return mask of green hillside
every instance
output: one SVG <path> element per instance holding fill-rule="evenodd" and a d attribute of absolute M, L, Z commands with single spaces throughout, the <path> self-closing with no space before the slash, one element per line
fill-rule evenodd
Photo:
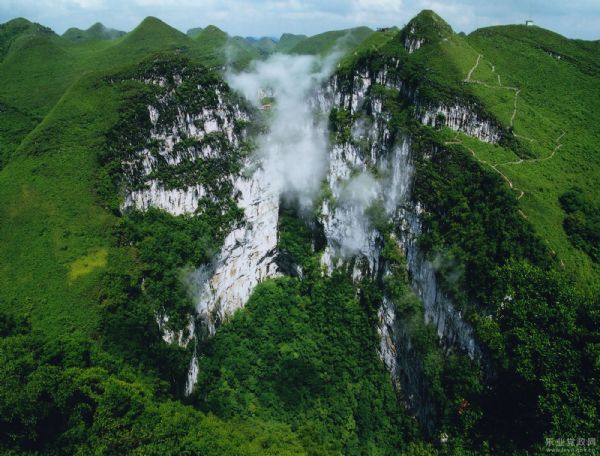
<path fill-rule="evenodd" d="M 295 34 L 283 33 L 276 45 L 276 51 L 283 53 L 289 53 L 293 47 L 297 45 L 308 37 L 305 35 L 297 35 Z"/>
<path fill-rule="evenodd" d="M 491 111 L 512 128 L 531 159 L 520 161 L 518 157 L 484 157 L 510 179 L 514 186 L 524 192 L 519 202 L 525 215 L 562 261 L 566 272 L 583 285 L 598 282 L 598 265 L 569 242 L 562 226 L 564 215 L 559 202 L 560 196 L 574 187 L 585 189 L 595 201 L 600 200 L 600 157 L 597 152 L 600 139 L 600 131 L 597 127 L 600 98 L 588 95 L 600 91 L 600 55 L 591 49 L 588 43 L 567 39 L 557 34 L 536 27 L 506 26 L 478 30 L 467 38 L 468 43 L 481 55 L 480 63 L 472 74 L 472 79 L 487 81 L 487 85 L 477 84 L 472 88 Z M 513 86 L 517 91 L 500 87 Z"/>
<path fill-rule="evenodd" d="M 0 24 L 0 61 L 4 58 L 15 41 L 28 35 L 34 35 L 38 34 L 49 35 L 54 35 L 54 32 L 50 29 L 39 24 L 33 23 L 23 18 L 17 18 L 3 24 Z"/>
<path fill-rule="evenodd" d="M 13 313 L 15 302 L 28 303 L 26 311 L 30 316 L 34 328 L 42 328 L 44 333 L 56 335 L 65 332 L 82 332 L 88 338 L 97 328 L 97 311 L 93 290 L 107 261 L 111 227 L 115 221 L 114 217 L 99 208 L 94 196 L 96 155 L 104 142 L 103 137 L 109 126 L 115 122 L 116 96 L 107 89 L 89 91 L 93 78 L 89 78 L 73 86 L 55 107 L 22 144 L 13 160 L 0 172 L 0 186 L 2 190 L 2 257 L 6 259 L 1 273 L 3 293 L 2 310 Z M 83 118 L 89 121 L 78 122 Z"/>
<path fill-rule="evenodd" d="M 202 35 L 192 39 L 156 18 L 149 17 L 127 35 L 111 40 L 80 40 L 75 42 L 59 37 L 49 29 L 21 20 L 15 20 L 3 25 L 0 46 L 5 46 L 5 56 L 0 65 L 0 108 L 4 114 L 0 118 L 0 168 L 27 134 L 39 123 L 71 85 L 86 72 L 103 70 L 131 64 L 142 60 L 153 54 L 163 52 L 174 52 L 187 55 L 192 59 L 209 66 L 224 64 L 228 58 L 236 65 L 244 66 L 256 55 L 253 50 L 233 44 L 234 52 L 226 56 L 223 50 L 227 40 L 226 34 L 215 27 L 207 27 Z"/>
<path fill-rule="evenodd" d="M 197 43 L 201 50 L 210 59 L 220 59 L 225 64 L 224 60 L 233 65 L 239 69 L 244 67 L 252 60 L 259 57 L 259 52 L 249 43 L 243 37 L 231 37 L 225 32 L 213 25 L 209 25 L 196 35 L 194 39 Z"/>
<path fill-rule="evenodd" d="M 189 38 L 181 32 L 169 26 L 157 18 L 151 17 L 147 17 L 133 30 L 122 38 L 119 43 L 107 50 L 106 55 L 110 58 L 116 58 L 118 63 L 122 60 L 125 64 L 124 55 L 145 56 L 157 50 L 173 51 L 180 50 L 184 50 L 189 44 Z"/>
<path fill-rule="evenodd" d="M 369 27 L 358 27 L 353 29 L 330 31 L 315 35 L 300 41 L 286 52 L 294 54 L 324 55 L 332 51 L 336 46 L 345 51 L 353 48 L 357 46 L 374 32 Z"/>
<path fill-rule="evenodd" d="M 257 49 L 260 54 L 266 56 L 272 54 L 277 48 L 277 43 L 272 39 L 268 37 L 264 37 L 253 43 L 253 47 Z"/>
<path fill-rule="evenodd" d="M 188 29 L 186 33 L 189 37 L 194 38 L 198 36 L 203 30 L 204 29 L 200 27 L 196 27 L 194 28 Z"/>
<path fill-rule="evenodd" d="M 460 135 L 447 132 L 446 142 L 459 142 L 482 164 L 502 177 L 518 198 L 522 213 L 561 261 L 565 272 L 585 288 L 598 282 L 600 269 L 586 254 L 572 245 L 562 225 L 565 214 L 561 208 L 559 197 L 573 187 L 585 188 L 595 200 L 600 198 L 600 186 L 597 177 L 600 172 L 600 158 L 596 152 L 600 132 L 596 127 L 600 98 L 585 95 L 600 90 L 600 57 L 589 42 L 567 39 L 557 34 L 537 27 L 505 26 L 480 29 L 466 37 L 456 34 L 434 13 L 423 12 L 407 25 L 404 34 L 414 26 L 417 32 L 414 37 L 426 39 L 426 44 L 409 58 L 416 64 L 421 78 L 425 67 L 427 90 L 421 90 L 424 95 L 443 100 L 461 99 L 478 104 L 515 136 L 516 144 L 494 148 Z"/>

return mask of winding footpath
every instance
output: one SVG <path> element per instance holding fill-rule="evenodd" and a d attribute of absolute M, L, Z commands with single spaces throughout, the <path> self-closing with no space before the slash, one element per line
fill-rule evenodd
<path fill-rule="evenodd" d="M 458 137 L 458 132 L 453 140 L 444 142 L 447 145 L 460 145 L 469 150 L 475 159 L 480 163 L 487 165 L 502 177 L 508 184 L 510 189 L 519 193 L 517 200 L 519 200 L 526 194 L 523 190 L 516 187 L 508 176 L 498 169 L 499 166 L 520 165 L 527 163 L 546 161 L 554 157 L 556 153 L 562 146 L 561 140 L 566 133 L 564 130 L 555 140 L 556 144 L 551 153 L 546 157 L 540 158 L 522 159 L 495 164 L 489 162 L 480 158 L 474 150 L 463 143 Z M 498 86 L 494 86 L 480 80 L 472 79 L 473 74 L 479 65 L 483 55 L 479 53 L 477 59 L 474 65 L 469 71 L 463 82 L 468 83 L 481 85 L 487 88 L 498 90 L 509 90 L 514 92 L 513 111 L 510 120 L 510 127 L 514 127 L 514 122 L 518 112 L 518 99 L 521 89 L 517 87 L 507 86 L 503 86 L 501 82 L 501 76 L 497 73 Z M 518 138 L 531 142 L 535 142 L 537 140 L 514 134 Z M 527 215 L 520 210 L 519 212 L 523 218 L 528 219 Z M 495 73 L 495 65 L 490 63 L 491 71 Z"/>

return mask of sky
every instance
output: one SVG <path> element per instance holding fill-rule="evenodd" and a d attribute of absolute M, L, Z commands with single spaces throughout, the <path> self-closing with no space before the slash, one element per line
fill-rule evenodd
<path fill-rule="evenodd" d="M 250 36 L 279 36 L 285 32 L 312 35 L 326 31 L 364 25 L 372 27 L 402 26 L 422 9 L 432 9 L 446 19 L 455 30 L 468 33 L 477 28 L 497 24 L 520 23 L 531 17 L 538 26 L 550 29 L 571 38 L 600 40 L 600 0 L 353 0 L 0 0 L 0 24 L 19 16 L 50 27 L 61 35 L 69 27 L 87 28 L 96 22 L 125 31 L 131 30 L 147 16 L 155 16 L 181 31 L 213 24 L 233 35 Z"/>

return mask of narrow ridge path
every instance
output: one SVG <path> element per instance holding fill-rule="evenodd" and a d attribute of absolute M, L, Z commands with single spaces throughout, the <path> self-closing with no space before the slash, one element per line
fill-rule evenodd
<path fill-rule="evenodd" d="M 475 64 L 470 70 L 468 73 L 467 77 L 465 80 L 465 82 L 469 82 L 471 81 L 471 77 L 473 73 L 476 69 L 479 64 L 480 60 L 483 55 L 479 53 Z"/>

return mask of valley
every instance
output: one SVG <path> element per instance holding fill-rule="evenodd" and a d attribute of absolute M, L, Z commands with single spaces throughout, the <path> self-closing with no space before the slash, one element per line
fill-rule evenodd
<path fill-rule="evenodd" d="M 0 449 L 10 454 L 350 454 L 540 454 L 550 438 L 594 438 L 598 428 L 600 268 L 597 261 L 599 173 L 600 53 L 596 42 L 568 39 L 539 27 L 495 26 L 458 34 L 437 14 L 426 9 L 401 28 L 336 30 L 313 36 L 285 34 L 279 39 L 234 37 L 211 25 L 183 33 L 150 16 L 128 34 L 96 24 L 87 30 L 72 28 L 62 35 L 20 18 L 0 25 L 0 426 Z"/>

